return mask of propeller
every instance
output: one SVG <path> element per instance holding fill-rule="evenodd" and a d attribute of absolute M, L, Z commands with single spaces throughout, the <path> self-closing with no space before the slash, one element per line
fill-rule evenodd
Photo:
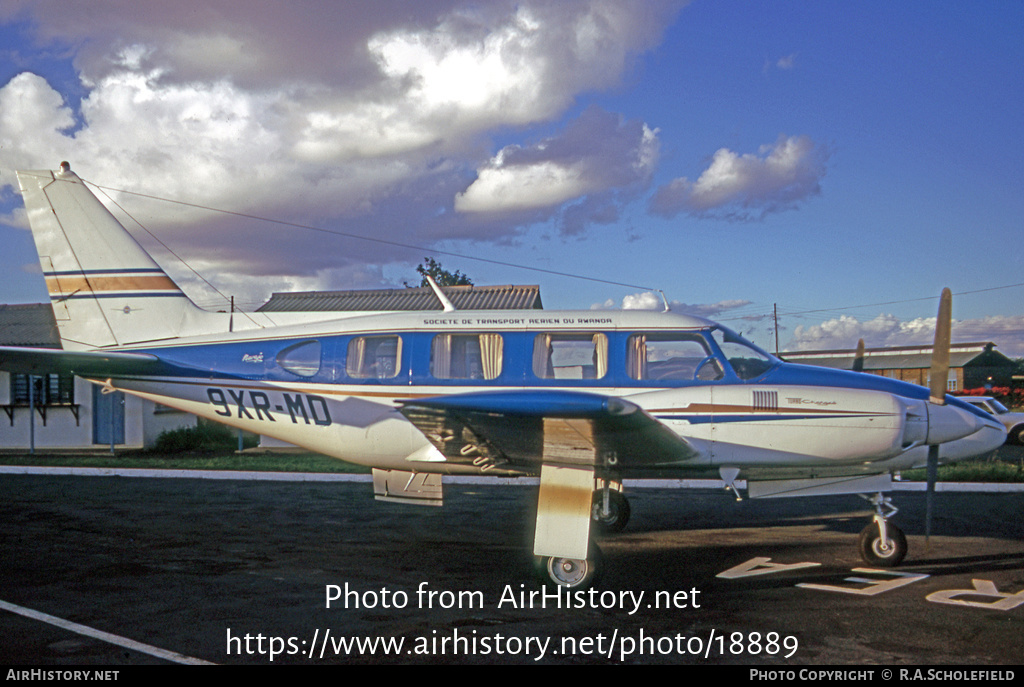
<path fill-rule="evenodd" d="M 945 405 L 945 400 L 950 362 L 951 327 L 951 316 L 952 296 L 949 288 L 944 288 L 940 298 L 930 372 L 930 403 L 936 405 Z M 939 444 L 929 444 L 926 468 L 927 489 L 926 498 L 925 533 L 927 542 L 931 532 L 934 496 L 939 458 Z"/>
<path fill-rule="evenodd" d="M 858 372 L 863 372 L 864 367 L 865 347 L 865 343 L 863 338 L 859 338 L 857 346 L 854 361 L 851 370 Z"/>

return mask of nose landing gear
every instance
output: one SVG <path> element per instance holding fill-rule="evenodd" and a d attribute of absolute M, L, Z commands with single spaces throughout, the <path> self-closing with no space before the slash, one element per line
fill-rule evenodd
<path fill-rule="evenodd" d="M 605 481 L 603 486 L 594 492 L 591 511 L 593 524 L 603 533 L 617 533 L 624 529 L 630 518 L 631 510 L 629 502 L 620 490 L 622 484 Z"/>
<path fill-rule="evenodd" d="M 897 509 L 888 497 L 880 493 L 872 497 L 862 496 L 870 501 L 875 507 L 876 512 L 871 523 L 861 532 L 859 539 L 859 549 L 862 559 L 870 565 L 887 568 L 899 566 L 906 554 L 908 546 L 904 533 L 896 526 L 888 522 L 889 518 L 896 513 Z"/>

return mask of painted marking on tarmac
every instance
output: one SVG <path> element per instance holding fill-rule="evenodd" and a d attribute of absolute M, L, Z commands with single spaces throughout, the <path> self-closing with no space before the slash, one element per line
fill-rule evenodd
<path fill-rule="evenodd" d="M 149 645 L 50 615 L 0 600 L 0 608 L 29 618 L 37 620 L 86 636 L 129 649 L 181 664 L 192 665 L 217 665 L 213 663 Z"/>

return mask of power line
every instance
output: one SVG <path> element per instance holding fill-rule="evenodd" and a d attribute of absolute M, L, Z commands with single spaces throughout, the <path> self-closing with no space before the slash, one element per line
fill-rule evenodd
<path fill-rule="evenodd" d="M 783 311 L 778 314 L 784 317 L 794 317 L 822 313 L 831 314 L 858 309 L 927 301 L 937 300 L 939 296 L 931 296 L 849 306 L 842 306 L 809 310 Z M 1024 283 L 1012 284 L 958 292 L 952 294 L 956 296 L 962 296 L 1007 289 L 1024 287 Z M 761 311 L 757 312 L 750 312 L 741 315 L 734 313 L 731 317 L 721 318 L 721 321 L 731 321 L 759 317 L 764 319 L 773 317 L 772 313 Z"/>
<path fill-rule="evenodd" d="M 270 218 L 198 204 L 100 185 L 90 181 L 88 183 L 96 188 L 145 198 L 242 218 L 313 231 L 401 248 L 415 250 L 429 254 L 441 255 L 506 267 L 522 269 L 557 276 L 577 279 L 617 286 L 654 291 L 654 287 L 632 284 L 572 273 L 564 272 L 475 256 L 367 236 L 359 234 Z"/>
<path fill-rule="evenodd" d="M 166 250 L 184 265 L 209 287 L 225 300 L 232 302 L 232 311 L 234 311 L 233 303 L 233 299 L 222 292 L 199 272 L 155 235 L 144 225 L 140 222 L 123 207 L 107 194 L 103 187 L 97 186 L 109 200 L 137 224 L 141 228 L 145 231 Z M 242 312 L 244 316 L 259 327 L 263 326 L 258 323 L 247 313 Z"/>
<path fill-rule="evenodd" d="M 784 313 L 787 316 L 810 314 L 817 313 L 841 311 L 872 307 L 876 307 L 924 301 L 937 300 L 939 296 L 924 297 L 852 306 L 847 306 L 813 310 L 807 310 Z M 954 296 L 961 296 L 987 292 L 1012 288 L 1024 287 L 1024 283 L 1013 284 L 953 293 Z"/>

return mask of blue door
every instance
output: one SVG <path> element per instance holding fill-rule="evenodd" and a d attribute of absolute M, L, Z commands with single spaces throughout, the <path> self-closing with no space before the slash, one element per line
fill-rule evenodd
<path fill-rule="evenodd" d="M 93 386 L 93 443 L 102 445 L 119 444 L 125 444 L 125 397 L 123 392 L 118 392 L 103 394 L 99 386 Z"/>

